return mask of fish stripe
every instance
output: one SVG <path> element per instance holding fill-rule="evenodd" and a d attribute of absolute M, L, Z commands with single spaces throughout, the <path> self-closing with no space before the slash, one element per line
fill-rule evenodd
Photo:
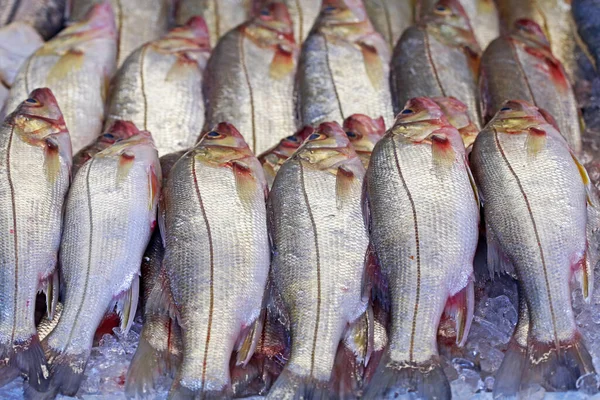
<path fill-rule="evenodd" d="M 558 350 L 559 343 L 558 336 L 556 329 L 556 319 L 549 282 L 546 264 L 543 250 L 536 223 L 528 197 L 523 188 L 520 180 L 509 161 L 499 140 L 498 133 L 495 127 L 492 127 L 494 131 L 494 135 L 495 141 L 501 155 L 511 174 L 514 178 L 525 201 L 530 219 L 532 223 L 535 236 L 540 254 L 544 275 L 546 289 L 548 297 L 549 306 L 552 319 L 555 342 Z"/>
<path fill-rule="evenodd" d="M 447 97 L 446 93 L 442 84 L 436 67 L 431 54 L 429 35 L 427 31 L 425 29 L 424 34 L 425 48 L 426 56 L 432 68 L 436 82 L 441 92 L 441 96 L 443 97 Z"/>
<path fill-rule="evenodd" d="M 214 10 L 215 24 L 215 28 L 216 38 L 210 38 L 215 41 L 213 42 L 216 44 L 220 37 L 220 20 L 218 0 L 213 0 Z"/>
<path fill-rule="evenodd" d="M 295 3 L 298 14 L 299 38 L 298 36 L 298 40 L 300 44 L 301 42 L 299 41 L 302 41 L 304 36 L 303 31 L 304 33 L 304 28 L 303 24 L 304 18 L 302 6 L 300 2 L 300 0 L 295 0 Z"/>
<path fill-rule="evenodd" d="M 140 64 L 140 84 L 144 110 L 143 129 L 147 131 L 148 102 L 147 95 L 146 93 L 145 82 L 144 65 L 146 53 L 149 43 L 143 46 L 141 53 L 139 62 Z"/>
<path fill-rule="evenodd" d="M 414 358 L 414 343 L 416 331 L 416 325 L 419 308 L 420 298 L 421 270 L 420 247 L 420 240 L 417 213 L 414 200 L 403 176 L 399 161 L 397 150 L 397 146 L 395 140 L 392 140 L 396 167 L 404 189 L 406 191 L 412 210 L 414 225 L 416 256 L 417 273 L 416 292 L 416 296 L 412 322 L 411 331 L 411 336 L 409 348 L 409 361 L 412 362 Z"/>
<path fill-rule="evenodd" d="M 514 43 L 510 42 L 510 48 L 514 58 L 516 62 L 517 67 L 524 80 L 526 84 L 527 90 L 529 93 L 534 104 L 533 105 L 537 106 L 538 103 L 536 99 L 530 83 L 528 78 L 525 72 L 525 70 L 521 62 L 516 49 Z"/>
<path fill-rule="evenodd" d="M 316 348 L 318 332 L 320 322 L 321 302 L 321 277 L 320 254 L 318 242 L 318 235 L 315 221 L 309 201 L 306 189 L 304 170 L 301 160 L 299 166 L 303 197 L 306 204 L 313 232 L 316 260 L 317 286 L 317 299 L 316 310 L 317 308 L 311 355 L 311 359 L 310 376 L 312 377 L 314 369 Z"/>
<path fill-rule="evenodd" d="M 249 73 L 247 67 L 245 56 L 244 35 L 240 33 L 240 42 L 239 46 L 240 50 L 240 58 L 244 74 L 248 88 L 249 92 L 251 112 L 252 138 L 252 151 L 255 152 L 256 150 L 256 130 L 255 123 L 256 125 L 255 116 L 255 108 L 254 95 L 252 85 L 250 79 Z"/>
<path fill-rule="evenodd" d="M 18 242 L 17 227 L 16 204 L 15 191 L 11 173 L 10 155 L 12 148 L 12 143 L 14 136 L 14 125 L 12 125 L 8 142 L 6 159 L 7 169 L 7 179 L 9 183 L 13 223 L 13 237 L 15 261 L 15 282 L 14 289 L 13 312 L 13 318 L 11 340 L 13 344 L 16 331 L 17 317 L 17 295 L 19 291 L 19 263 Z"/>
<path fill-rule="evenodd" d="M 341 117 L 341 121 L 345 119 L 341 101 L 336 84 L 331 66 L 330 62 L 328 41 L 326 35 L 323 35 L 323 38 L 325 46 L 325 51 L 326 61 L 328 72 L 330 76 L 334 91 L 338 106 Z"/>
<path fill-rule="evenodd" d="M 195 189 L 202 215 L 206 226 L 209 245 L 210 280 L 209 285 L 209 311 L 207 325 L 207 331 L 204 349 L 200 393 L 204 392 L 207 367 L 208 354 L 208 350 L 210 342 L 214 308 L 214 253 L 212 235 L 210 226 L 206 211 L 203 202 L 198 183 L 196 168 L 196 161 L 194 156 L 192 156 L 192 171 Z"/>

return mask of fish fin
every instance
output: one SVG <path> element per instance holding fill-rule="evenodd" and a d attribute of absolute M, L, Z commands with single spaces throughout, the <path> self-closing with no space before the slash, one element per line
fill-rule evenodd
<path fill-rule="evenodd" d="M 133 277 L 130 288 L 123 294 L 117 302 L 117 313 L 120 317 L 120 329 L 123 334 L 127 334 L 132 325 L 137 310 L 137 306 L 139 298 L 140 276 L 136 273 Z"/>
<path fill-rule="evenodd" d="M 49 137 L 45 139 L 44 148 L 44 167 L 48 181 L 54 183 L 58 177 L 60 173 L 60 166 L 61 168 L 59 145 L 57 141 L 53 137 Z"/>
<path fill-rule="evenodd" d="M 89 357 L 89 353 L 73 355 L 61 353 L 49 347 L 46 350 L 46 355 L 50 369 L 50 374 L 51 378 L 49 391 L 58 392 L 67 396 L 75 396 L 79 388 L 84 377 L 84 371 Z M 33 387 L 39 391 L 39 388 Z"/>
<path fill-rule="evenodd" d="M 177 81 L 184 77 L 189 76 L 193 73 L 200 74 L 200 69 L 197 61 L 182 53 L 177 56 L 175 61 L 167 73 L 165 79 L 166 82 Z"/>
<path fill-rule="evenodd" d="M 82 51 L 74 49 L 70 49 L 58 59 L 58 60 L 52 67 L 47 75 L 47 79 L 50 87 L 61 81 L 69 75 L 79 70 L 83 66 L 84 60 L 84 54 Z"/>
<path fill-rule="evenodd" d="M 161 290 L 152 290 L 152 291 L 144 306 L 145 313 L 150 311 L 159 314 L 169 315 L 170 318 L 177 320 L 178 313 L 174 303 L 166 270 L 161 268 L 159 279 L 161 283 Z"/>
<path fill-rule="evenodd" d="M 246 162 L 239 160 L 235 160 L 231 162 L 231 166 L 234 174 L 236 185 L 237 193 L 239 197 L 242 201 L 242 203 L 246 204 L 250 202 L 253 195 L 256 187 L 257 181 L 250 166 Z"/>
<path fill-rule="evenodd" d="M 290 51 L 279 45 L 275 51 L 272 62 L 271 62 L 269 71 L 270 77 L 276 80 L 280 80 L 284 78 L 293 72 L 295 68 L 294 53 Z"/>
<path fill-rule="evenodd" d="M 434 164 L 438 166 L 448 168 L 452 166 L 456 159 L 456 152 L 452 146 L 450 141 L 446 135 L 442 134 L 438 134 L 434 133 L 429 136 L 431 140 L 432 156 Z"/>
<path fill-rule="evenodd" d="M 157 174 L 157 169 L 154 165 L 150 165 L 148 172 L 148 187 L 150 196 L 149 197 L 149 210 L 152 210 L 158 202 L 158 197 L 160 193 L 160 180 Z"/>
<path fill-rule="evenodd" d="M 15 373 L 11 369 L 17 369 L 26 375 L 28 381 L 42 391 L 46 391 L 49 383 L 48 366 L 41 343 L 37 334 L 35 334 L 25 342 L 16 342 L 4 349 L 0 345 L 0 355 L 3 358 L 9 358 L 8 366 L 0 369 L 0 381 L 6 380 Z"/>
<path fill-rule="evenodd" d="M 478 94 L 479 98 L 480 114 L 483 124 L 487 124 L 493 117 L 493 110 L 491 110 L 491 101 L 489 93 L 489 85 L 487 75 L 484 69 L 480 68 L 478 84 Z"/>
<path fill-rule="evenodd" d="M 53 320 L 56 307 L 58 301 L 59 283 L 59 274 L 56 270 L 45 279 L 45 284 L 42 290 L 44 292 L 46 300 L 46 310 L 49 320 Z"/>
<path fill-rule="evenodd" d="M 374 317 L 372 307 L 368 304 L 366 311 L 346 329 L 342 341 L 343 345 L 352 352 L 357 361 L 363 365 L 367 365 L 374 348 L 373 337 L 374 339 Z"/>
<path fill-rule="evenodd" d="M 365 254 L 365 267 L 363 272 L 362 285 L 363 300 L 370 299 L 379 303 L 384 310 L 388 311 L 390 305 L 388 293 L 387 281 L 382 273 L 379 261 L 378 259 L 372 243 L 370 243 Z"/>
<path fill-rule="evenodd" d="M 580 284 L 582 292 L 583 297 L 586 303 L 590 304 L 591 298 L 591 294 L 593 290 L 593 269 L 590 269 L 590 264 L 587 259 L 588 255 L 586 251 L 583 256 L 572 268 L 573 279 Z"/>
<path fill-rule="evenodd" d="M 375 89 L 379 89 L 381 87 L 381 83 L 385 81 L 384 76 L 384 72 L 383 63 L 381 58 L 378 52 L 376 47 L 364 42 L 358 42 L 359 45 L 362 52 L 365 68 L 370 81 L 372 85 Z"/>
<path fill-rule="evenodd" d="M 586 192 L 588 205 L 595 207 L 595 208 L 599 208 L 599 204 L 597 196 L 591 180 L 586 169 L 580 162 L 573 152 L 571 153 L 572 158 L 577 167 L 583 183 L 586 189 Z"/>
<path fill-rule="evenodd" d="M 573 339 L 568 342 L 562 342 L 558 346 L 554 343 L 545 343 L 537 342 L 530 337 L 529 339 L 526 365 L 524 369 L 524 374 L 521 381 L 521 389 L 525 389 L 532 385 L 539 385 L 548 391 L 561 391 L 576 390 L 576 382 L 580 376 L 594 372 L 594 368 L 591 356 L 582 341 L 581 335 L 578 332 Z"/>
<path fill-rule="evenodd" d="M 267 303 L 267 311 L 269 312 L 279 320 L 288 331 L 290 328 L 290 319 L 284 303 L 279 290 L 271 277 L 270 277 L 267 290 L 268 288 L 269 297 Z"/>
<path fill-rule="evenodd" d="M 495 275 L 507 274 L 516 278 L 516 273 L 513 265 L 502 251 L 495 235 L 495 233 L 488 223 L 486 226 L 487 257 L 487 263 L 491 279 L 493 279 Z"/>
<path fill-rule="evenodd" d="M 337 168 L 336 179 L 336 201 L 338 210 L 342 208 L 344 204 L 344 200 L 349 198 L 349 194 L 352 190 L 352 187 L 355 181 L 356 177 L 353 171 L 343 166 Z"/>
<path fill-rule="evenodd" d="M 520 346 L 513 337 L 510 341 L 501 364 L 496 374 L 493 389 L 493 399 L 504 398 L 515 398 L 519 392 L 521 381 L 527 362 L 527 349 Z"/>
<path fill-rule="evenodd" d="M 263 328 L 265 308 L 263 307 L 259 316 L 248 328 L 241 338 L 236 347 L 236 366 L 241 366 L 245 367 L 247 365 L 255 351 L 259 340 L 260 340 Z"/>
<path fill-rule="evenodd" d="M 436 357 L 424 363 L 419 364 L 411 363 L 400 363 L 394 362 L 389 359 L 389 354 L 385 354 L 383 358 L 380 362 L 376 372 L 365 390 L 363 398 L 371 399 L 384 398 L 389 399 L 414 394 L 417 398 L 424 399 L 451 400 L 451 389 L 447 378 L 443 370 L 440 360 Z"/>
<path fill-rule="evenodd" d="M 469 333 L 474 311 L 474 278 L 470 277 L 466 286 L 448 299 L 446 304 L 445 313 L 455 321 L 456 331 L 456 344 L 460 347 L 464 346 Z"/>
<path fill-rule="evenodd" d="M 357 394 L 362 386 L 363 377 L 365 368 L 363 363 L 358 360 L 355 353 L 345 345 L 341 344 L 337 349 L 330 381 L 330 388 L 331 394 L 334 398 L 345 399 L 354 399 L 358 398 Z"/>
<path fill-rule="evenodd" d="M 4 366 L 0 366 L 0 388 L 8 384 L 20 376 L 20 372 L 19 369 L 14 367 L 10 365 L 2 365 Z"/>
<path fill-rule="evenodd" d="M 480 199 L 479 192 L 476 182 L 474 178 L 471 170 L 469 166 L 467 158 L 465 157 L 464 161 L 470 184 L 472 188 L 476 203 L 479 207 L 482 204 Z"/>
<path fill-rule="evenodd" d="M 313 379 L 314 378 L 300 376 L 290 371 L 286 368 L 277 379 L 269 391 L 269 398 L 278 399 L 300 400 L 304 399 L 319 400 L 327 400 L 337 398 L 332 395 L 329 382 L 320 382 Z"/>
<path fill-rule="evenodd" d="M 528 130 L 528 134 L 526 139 L 525 144 L 526 149 L 529 156 L 534 157 L 541 151 L 546 147 L 547 137 L 547 133 L 542 129 L 534 127 L 530 127 Z"/>
<path fill-rule="evenodd" d="M 120 156 L 118 165 L 117 170 L 117 183 L 121 183 L 127 176 L 133 164 L 135 159 L 135 155 L 128 152 L 123 152 Z"/>

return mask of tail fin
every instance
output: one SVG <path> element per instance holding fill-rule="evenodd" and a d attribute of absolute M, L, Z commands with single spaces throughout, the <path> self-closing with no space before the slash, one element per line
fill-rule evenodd
<path fill-rule="evenodd" d="M 16 368 L 9 365 L 2 365 L 4 366 L 0 366 L 0 388 L 1 388 L 11 382 L 15 379 L 20 375 L 20 371 Z"/>
<path fill-rule="evenodd" d="M 305 377 L 299 376 L 291 372 L 286 368 L 275 382 L 266 398 L 275 400 L 282 399 L 299 400 L 303 399 L 320 400 L 337 399 L 330 390 L 330 386 L 328 382 L 319 382 L 309 377 Z"/>
<path fill-rule="evenodd" d="M 221 391 L 206 391 L 202 392 L 198 390 L 191 389 L 182 385 L 179 377 L 176 377 L 169 391 L 168 399 L 173 400 L 191 400 L 200 398 L 204 400 L 210 400 L 225 399 L 232 398 L 232 394 L 227 388 Z"/>
<path fill-rule="evenodd" d="M 86 365 L 89 357 L 89 353 L 79 354 L 74 355 L 65 353 L 60 353 L 51 348 L 47 348 L 46 354 L 50 368 L 50 390 L 55 391 L 68 396 L 75 396 L 82 382 Z"/>
<path fill-rule="evenodd" d="M 48 368 L 45 356 L 37 334 L 26 341 L 22 342 L 16 342 L 11 346 L 0 346 L 0 355 L 2 358 L 9 359 L 8 365 L 4 367 L 0 367 L 0 382 L 8 383 L 10 380 L 14 379 L 15 369 L 25 374 L 29 380 L 30 384 L 34 385 L 42 390 L 46 390 L 48 386 Z"/>
<path fill-rule="evenodd" d="M 519 391 L 522 376 L 527 363 L 527 349 L 519 345 L 513 337 L 510 342 L 508 348 L 505 353 L 504 358 L 500 367 L 496 373 L 493 389 L 493 395 L 494 399 L 503 398 L 509 398 L 516 397 Z"/>
<path fill-rule="evenodd" d="M 128 398 L 143 398 L 149 396 L 154 392 L 156 379 L 167 371 L 167 367 L 165 357 L 168 357 L 164 353 L 152 347 L 142 332 L 138 347 L 128 369 L 126 380 L 125 393 Z"/>
<path fill-rule="evenodd" d="M 439 359 L 436 357 L 425 363 L 420 364 L 412 363 L 396 363 L 389 360 L 389 354 L 386 354 L 380 363 L 375 374 L 365 390 L 364 397 L 368 399 L 383 398 L 387 399 L 405 396 L 414 393 L 418 399 L 439 400 L 450 400 L 451 396 L 451 389 L 447 378 L 443 370 Z"/>

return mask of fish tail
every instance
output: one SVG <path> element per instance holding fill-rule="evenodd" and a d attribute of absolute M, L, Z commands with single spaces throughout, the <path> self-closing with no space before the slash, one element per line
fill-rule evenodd
<path fill-rule="evenodd" d="M 278 399 L 303 400 L 319 400 L 336 399 L 339 397 L 331 393 L 328 382 L 320 382 L 308 376 L 300 376 L 291 372 L 287 369 L 285 369 L 275 382 L 267 395 L 267 399 L 280 400 Z"/>
<path fill-rule="evenodd" d="M 439 359 L 435 357 L 423 363 L 406 362 L 400 363 L 391 361 L 387 353 L 380 363 L 372 379 L 366 387 L 363 398 L 368 399 L 383 399 L 399 398 L 407 395 L 414 394 L 418 399 L 441 400 L 450 400 L 451 396 L 451 391 L 449 382 L 444 372 Z"/>
<path fill-rule="evenodd" d="M 4 366 L 0 366 L 0 388 L 6 385 L 11 382 L 15 379 L 20 375 L 20 373 L 19 369 L 14 367 L 10 365 L 2 365 Z"/>
<path fill-rule="evenodd" d="M 89 353 L 75 354 L 62 353 L 49 347 L 46 350 L 46 355 L 50 368 L 50 390 L 68 396 L 75 396 L 80 386 L 84 376 L 84 371 L 89 357 Z"/>
<path fill-rule="evenodd" d="M 125 391 L 127 398 L 143 398 L 150 395 L 153 391 L 155 387 L 155 382 L 157 378 L 165 373 L 167 368 L 166 359 L 168 356 L 165 351 L 161 351 L 151 346 L 146 337 L 142 334 L 140 338 L 139 344 L 128 370 L 126 380 Z"/>
<path fill-rule="evenodd" d="M 523 347 L 513 338 L 510 342 L 508 348 L 505 353 L 502 363 L 496 374 L 493 390 L 493 395 L 494 399 L 501 398 L 507 398 L 516 397 L 519 391 L 521 380 L 527 361 L 527 349 Z"/>
<path fill-rule="evenodd" d="M 38 335 L 36 334 L 27 340 L 13 343 L 12 345 L 0 345 L 0 359 L 9 359 L 8 364 L 4 365 L 0 364 L 0 383 L 8 383 L 18 376 L 19 371 L 23 373 L 27 376 L 29 382 L 42 390 L 48 389 L 48 368 L 45 356 Z"/>

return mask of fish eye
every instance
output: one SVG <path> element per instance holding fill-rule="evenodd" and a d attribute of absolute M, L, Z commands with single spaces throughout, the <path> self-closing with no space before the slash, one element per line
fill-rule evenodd
<path fill-rule="evenodd" d="M 346 135 L 350 138 L 356 138 L 357 136 L 357 134 L 356 133 L 352 131 L 348 131 L 347 133 L 346 131 Z"/>
<path fill-rule="evenodd" d="M 445 12 L 447 9 L 446 7 L 442 5 L 438 5 L 437 7 L 436 5 L 436 10 L 441 12 Z"/>
<path fill-rule="evenodd" d="M 211 138 L 216 138 L 221 137 L 221 134 L 215 131 L 209 131 L 211 132 L 207 133 L 207 136 Z"/>
<path fill-rule="evenodd" d="M 501 111 L 509 111 L 512 109 L 509 107 L 504 107 L 499 110 Z"/>
<path fill-rule="evenodd" d="M 36 99 L 32 98 L 29 98 L 25 100 L 26 103 L 35 105 L 40 104 Z"/>
<path fill-rule="evenodd" d="M 401 111 L 401 114 L 406 115 L 414 113 L 414 111 L 413 110 L 408 108 L 409 109 L 405 109 Z"/>
<path fill-rule="evenodd" d="M 330 13 L 336 10 L 336 7 L 334 6 L 329 6 L 325 7 L 323 11 L 327 13 Z"/>
<path fill-rule="evenodd" d="M 270 11 L 269 10 L 265 8 L 260 11 L 260 15 L 264 16 L 268 16 L 270 15 Z"/>
<path fill-rule="evenodd" d="M 308 138 L 309 141 L 317 140 L 322 138 L 325 135 L 318 133 L 312 133 Z"/>
<path fill-rule="evenodd" d="M 292 142 L 298 142 L 298 138 L 297 137 L 292 135 L 293 136 L 289 136 L 285 139 Z"/>
<path fill-rule="evenodd" d="M 105 133 L 103 136 L 104 138 L 112 140 L 115 139 L 115 136 L 109 133 Z"/>

